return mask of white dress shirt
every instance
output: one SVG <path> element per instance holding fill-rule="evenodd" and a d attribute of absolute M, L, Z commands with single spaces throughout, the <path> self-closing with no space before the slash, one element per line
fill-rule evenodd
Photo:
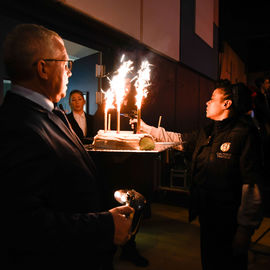
<path fill-rule="evenodd" d="M 73 114 L 74 118 L 78 124 L 81 129 L 82 129 L 84 137 L 85 135 L 86 137 L 87 131 L 87 127 L 85 113 L 83 112 L 80 114 L 77 113 L 73 111 Z"/>
<path fill-rule="evenodd" d="M 51 111 L 54 109 L 54 105 L 53 102 L 48 99 L 48 98 L 41 94 L 32 90 L 18 85 L 12 84 L 10 90 L 11 92 L 24 97 L 39 105 L 49 111 Z"/>

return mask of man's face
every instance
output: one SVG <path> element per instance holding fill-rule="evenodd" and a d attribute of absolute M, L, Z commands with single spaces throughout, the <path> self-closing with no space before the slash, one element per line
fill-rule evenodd
<path fill-rule="evenodd" d="M 223 120 L 224 111 L 226 110 L 224 96 L 223 92 L 219 88 L 215 89 L 212 95 L 210 100 L 205 104 L 207 105 L 206 112 L 206 117 L 211 119 L 214 120 Z"/>
<path fill-rule="evenodd" d="M 47 93 L 48 91 L 48 96 L 52 102 L 56 103 L 60 101 L 62 98 L 66 96 L 67 86 L 69 77 L 72 75 L 71 71 L 69 70 L 67 65 L 67 61 L 51 61 L 46 63 L 49 65 L 49 73 L 48 86 Z M 67 60 L 69 59 L 62 39 L 55 37 L 53 41 L 54 43 L 55 41 L 55 46 L 54 55 L 50 58 L 54 59 L 59 60 Z"/>

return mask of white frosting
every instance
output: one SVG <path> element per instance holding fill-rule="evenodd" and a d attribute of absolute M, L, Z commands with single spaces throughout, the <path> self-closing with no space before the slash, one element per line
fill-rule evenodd
<path fill-rule="evenodd" d="M 115 130 L 109 131 L 104 132 L 104 130 L 99 130 L 97 135 L 94 137 L 94 141 L 93 144 L 96 148 L 113 149 L 125 149 L 123 150 L 132 149 L 139 150 L 140 148 L 139 143 L 141 139 L 142 138 L 146 136 L 152 138 L 152 136 L 148 134 L 145 133 L 141 134 L 134 134 L 133 131 L 121 131 L 118 134 Z"/>
<path fill-rule="evenodd" d="M 114 130 L 112 131 L 108 131 L 104 132 L 104 130 L 99 130 L 95 138 L 102 139 L 121 141 L 137 141 L 139 140 L 146 135 L 149 136 L 149 135 L 145 133 L 141 134 L 134 134 L 133 131 L 120 131 L 120 133 L 118 133 Z"/>

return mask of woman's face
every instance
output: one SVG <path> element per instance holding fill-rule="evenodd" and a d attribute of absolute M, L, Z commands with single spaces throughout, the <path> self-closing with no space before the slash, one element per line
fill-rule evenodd
<path fill-rule="evenodd" d="M 225 98 L 222 90 L 218 88 L 213 91 L 213 92 L 210 100 L 206 102 L 207 107 L 206 108 L 206 117 L 217 121 L 222 120 L 228 117 L 229 113 L 228 108 L 228 100 L 225 100 Z"/>
<path fill-rule="evenodd" d="M 83 112 L 83 107 L 85 103 L 85 99 L 80 95 L 82 94 L 77 93 L 73 93 L 71 97 L 70 98 L 70 105 L 73 111 L 80 113 Z"/>

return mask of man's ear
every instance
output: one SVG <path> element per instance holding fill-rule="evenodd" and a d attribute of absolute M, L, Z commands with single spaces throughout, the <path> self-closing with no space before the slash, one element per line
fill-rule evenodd
<path fill-rule="evenodd" d="M 43 60 L 39 60 L 41 61 L 38 61 L 37 66 L 37 72 L 40 78 L 44 79 L 48 79 L 48 75 L 47 71 L 48 71 L 46 64 L 47 63 Z"/>
<path fill-rule="evenodd" d="M 232 100 L 228 100 L 230 99 L 224 101 L 224 105 L 225 109 L 229 109 L 230 108 L 232 104 Z"/>
<path fill-rule="evenodd" d="M 227 111 L 232 105 L 232 101 L 230 99 L 226 99 L 224 102 L 224 106 Z"/>

